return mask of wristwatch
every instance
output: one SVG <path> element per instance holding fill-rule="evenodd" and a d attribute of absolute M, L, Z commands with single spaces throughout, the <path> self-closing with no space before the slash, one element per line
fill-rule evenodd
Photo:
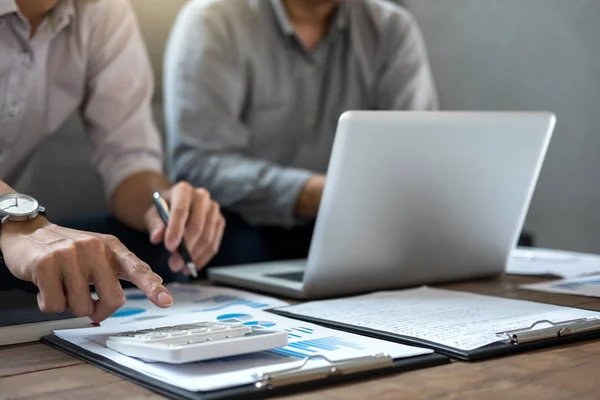
<path fill-rule="evenodd" d="M 40 214 L 45 212 L 45 208 L 39 205 L 38 201 L 32 197 L 27 195 L 15 193 L 0 195 L 0 233 L 1 231 L 1 226 L 8 221 L 28 221 L 34 219 Z M 0 249 L 0 261 L 3 261 L 2 253 Z"/>

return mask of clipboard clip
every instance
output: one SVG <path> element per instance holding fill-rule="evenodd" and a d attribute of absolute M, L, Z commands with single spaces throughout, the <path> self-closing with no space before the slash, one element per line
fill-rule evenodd
<path fill-rule="evenodd" d="M 498 336 L 507 336 L 509 342 L 517 345 L 519 344 L 537 341 L 591 331 L 600 330 L 600 317 L 587 318 L 577 319 L 560 322 L 554 322 L 547 320 L 541 320 L 536 322 L 529 327 L 497 333 Z M 533 329 L 542 324 L 548 324 L 550 327 L 538 329 Z"/>
<path fill-rule="evenodd" d="M 382 353 L 376 355 L 361 357 L 335 362 L 322 355 L 312 355 L 304 358 L 302 364 L 291 368 L 269 372 L 258 373 L 253 376 L 256 380 L 255 387 L 259 389 L 268 389 L 302 383 L 326 379 L 330 377 L 349 375 L 362 372 L 394 367 L 393 366 L 394 359 L 390 356 Z M 325 360 L 330 365 L 307 369 L 303 369 L 311 360 Z"/>

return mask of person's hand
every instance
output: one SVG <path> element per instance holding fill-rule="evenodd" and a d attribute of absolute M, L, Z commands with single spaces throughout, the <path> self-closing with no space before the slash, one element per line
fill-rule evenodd
<path fill-rule="evenodd" d="M 38 302 L 40 310 L 47 313 L 59 313 L 66 311 L 81 317 L 87 316 L 94 321 L 99 322 L 109 317 L 125 303 L 125 297 L 119 279 L 130 281 L 140 288 L 153 303 L 162 308 L 171 307 L 173 300 L 167 289 L 162 284 L 162 279 L 132 253 L 115 237 L 64 228 L 50 223 L 44 217 L 38 217 L 31 221 L 25 222 L 9 222 L 3 225 L 0 237 L 0 247 L 3 253 L 6 265 L 16 278 L 34 283 L 39 289 Z M 89 284 L 94 284 L 99 300 L 94 300 L 91 296 Z"/>
<path fill-rule="evenodd" d="M 308 180 L 298 198 L 295 209 L 296 215 L 303 218 L 316 218 L 318 212 L 326 181 L 326 176 L 322 175 L 314 175 Z"/>
<path fill-rule="evenodd" d="M 164 242 L 167 249 L 173 254 L 169 260 L 169 268 L 175 272 L 184 271 L 184 273 L 189 274 L 184 261 L 176 250 L 183 239 L 189 250 L 190 255 L 199 270 L 203 268 L 217 253 L 222 239 L 225 223 L 218 204 L 212 200 L 207 190 L 194 188 L 186 182 L 182 182 L 175 185 L 169 190 L 161 194 L 169 204 L 170 214 L 168 227 L 165 226 L 154 205 L 146 212 L 145 218 L 150 234 L 150 241 L 155 244 Z"/>

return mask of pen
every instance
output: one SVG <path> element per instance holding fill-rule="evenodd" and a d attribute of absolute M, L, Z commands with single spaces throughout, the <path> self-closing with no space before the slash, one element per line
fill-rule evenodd
<path fill-rule="evenodd" d="M 153 195 L 153 200 L 159 214 L 165 225 L 168 225 L 169 221 L 169 207 L 165 199 L 156 191 Z M 178 251 L 186 265 L 191 274 L 194 278 L 198 277 L 196 266 L 194 262 L 192 261 L 187 248 L 183 240 L 178 247 Z"/>

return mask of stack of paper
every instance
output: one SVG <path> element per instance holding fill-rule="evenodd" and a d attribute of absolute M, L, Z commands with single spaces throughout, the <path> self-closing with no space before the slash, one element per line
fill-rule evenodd
<path fill-rule="evenodd" d="M 383 292 L 337 300 L 316 301 L 278 309 L 288 315 L 306 317 L 315 320 L 333 322 L 349 327 L 365 328 L 384 333 L 388 333 L 418 339 L 464 351 L 470 351 L 507 339 L 502 333 L 512 330 L 526 328 L 539 321 L 563 322 L 576 319 L 598 317 L 600 313 L 591 311 L 526 301 L 501 298 L 468 293 L 423 287 L 409 290 Z"/>
<path fill-rule="evenodd" d="M 570 279 L 561 280 L 536 284 L 529 284 L 521 285 L 520 288 L 537 291 L 564 294 L 593 297 L 600 297 L 600 276 L 591 276 L 582 278 Z"/>
<path fill-rule="evenodd" d="M 507 274 L 524 275 L 549 275 L 564 278 L 574 278 L 596 274 L 600 274 L 600 255 L 588 254 L 536 248 L 517 248 L 512 254 L 509 260 L 506 271 Z"/>
<path fill-rule="evenodd" d="M 212 391 L 255 383 L 257 373 L 269 373 L 301 365 L 307 356 L 322 355 L 334 362 L 386 353 L 396 359 L 433 353 L 431 350 L 407 346 L 328 329 L 312 324 L 297 321 L 248 307 L 235 306 L 223 310 L 176 315 L 156 321 L 137 322 L 125 325 L 73 330 L 66 330 L 54 332 L 62 339 L 91 352 L 148 376 L 190 391 Z M 256 329 L 274 329 L 288 331 L 289 343 L 287 347 L 264 352 L 202 362 L 179 365 L 147 362 L 125 356 L 106 347 L 105 342 L 110 334 L 127 331 L 153 328 L 160 326 L 194 323 L 202 321 L 236 321 L 252 326 Z M 310 360 L 304 368 L 308 369 L 328 365 L 325 360 Z"/>

